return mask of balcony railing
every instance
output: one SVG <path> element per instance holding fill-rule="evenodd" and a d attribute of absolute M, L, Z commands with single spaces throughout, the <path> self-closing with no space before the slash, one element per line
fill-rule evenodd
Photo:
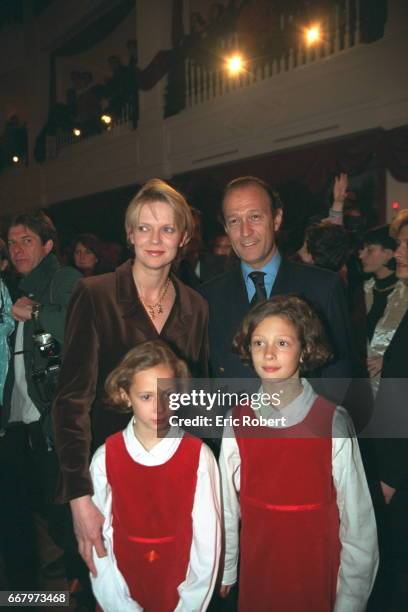
<path fill-rule="evenodd" d="M 131 103 L 125 103 L 117 117 L 104 114 L 87 124 L 75 126 L 69 129 L 58 129 L 55 135 L 47 135 L 46 149 L 47 151 L 47 160 L 56 159 L 62 150 L 94 137 L 104 134 L 110 134 L 115 135 L 124 130 L 129 131 L 135 129 L 137 121 L 135 113 L 135 105 Z M 104 122 L 102 117 L 109 117 L 111 122 Z"/>
<path fill-rule="evenodd" d="M 186 106 L 193 107 L 223 95 L 286 72 L 291 71 L 341 53 L 360 44 L 360 0 L 345 0 L 342 12 L 337 5 L 319 24 L 320 36 L 313 45 L 307 42 L 304 30 L 292 15 L 281 14 L 279 21 L 280 36 L 282 40 L 288 40 L 289 44 L 281 55 L 277 56 L 272 52 L 253 59 L 245 59 L 245 52 L 237 32 L 219 41 L 217 55 L 226 58 L 236 53 L 243 57 L 243 69 L 234 76 L 228 70 L 225 59 L 218 62 L 219 66 L 211 68 L 188 57 L 185 62 Z M 297 44 L 290 45 L 290 40 L 296 38 Z"/>

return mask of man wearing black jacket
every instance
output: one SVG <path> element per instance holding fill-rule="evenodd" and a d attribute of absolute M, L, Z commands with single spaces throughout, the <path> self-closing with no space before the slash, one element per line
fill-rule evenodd
<path fill-rule="evenodd" d="M 347 307 L 342 284 L 336 273 L 291 262 L 282 257 L 277 248 L 275 238 L 282 222 L 283 212 L 279 196 L 263 181 L 255 177 L 241 177 L 230 182 L 225 189 L 223 200 L 223 217 L 226 231 L 236 254 L 240 260 L 240 265 L 233 269 L 201 286 L 199 290 L 209 303 L 210 364 L 213 376 L 231 378 L 246 378 L 254 376 L 252 369 L 242 364 L 239 359 L 232 351 L 232 340 L 242 320 L 255 301 L 276 295 L 297 294 L 311 303 L 318 311 L 322 319 L 334 353 L 333 361 L 317 374 L 329 378 L 348 377 L 352 375 L 350 326 Z"/>

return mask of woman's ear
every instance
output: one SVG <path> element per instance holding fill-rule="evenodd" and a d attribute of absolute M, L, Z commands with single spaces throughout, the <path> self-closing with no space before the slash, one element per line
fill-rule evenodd
<path fill-rule="evenodd" d="M 182 235 L 180 240 L 179 247 L 180 248 L 184 247 L 190 240 L 190 237 L 188 236 L 186 230 Z"/>

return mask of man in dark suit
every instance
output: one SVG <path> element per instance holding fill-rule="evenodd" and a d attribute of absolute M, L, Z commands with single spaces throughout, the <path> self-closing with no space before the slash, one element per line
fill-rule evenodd
<path fill-rule="evenodd" d="M 320 313 L 334 352 L 334 360 L 319 373 L 326 377 L 349 377 L 351 373 L 351 346 L 349 318 L 342 284 L 337 274 L 329 271 L 288 261 L 281 256 L 277 248 L 275 238 L 282 222 L 283 212 L 279 196 L 263 181 L 254 177 L 243 177 L 234 180 L 227 185 L 223 199 L 223 217 L 225 228 L 236 254 L 240 260 L 240 265 L 203 285 L 199 289 L 208 302 L 210 311 L 209 327 L 210 341 L 210 359 L 212 374 L 217 377 L 246 378 L 254 375 L 251 368 L 242 364 L 239 359 L 232 351 L 232 340 L 243 318 L 255 301 L 276 295 L 295 293 L 308 300 Z"/>

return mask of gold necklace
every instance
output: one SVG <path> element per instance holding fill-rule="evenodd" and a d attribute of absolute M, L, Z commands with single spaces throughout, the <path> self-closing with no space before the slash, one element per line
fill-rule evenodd
<path fill-rule="evenodd" d="M 167 292 L 170 285 L 170 278 L 168 277 L 166 282 L 160 295 L 158 300 L 155 304 L 151 305 L 146 303 L 140 293 L 139 294 L 140 299 L 143 305 L 147 311 L 151 319 L 154 320 L 158 316 L 163 313 L 162 303 L 165 297 Z"/>
<path fill-rule="evenodd" d="M 374 284 L 374 291 L 378 293 L 381 293 L 393 290 L 396 286 L 397 283 L 395 281 L 395 283 L 386 287 L 382 288 L 377 288 Z"/>

